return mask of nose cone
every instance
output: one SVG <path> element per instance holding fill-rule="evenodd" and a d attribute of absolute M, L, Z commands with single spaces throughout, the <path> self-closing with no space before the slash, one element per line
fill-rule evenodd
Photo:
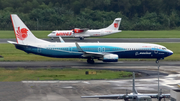
<path fill-rule="evenodd" d="M 169 50 L 168 52 L 168 56 L 172 55 L 173 53 L 173 51 Z"/>
<path fill-rule="evenodd" d="M 46 36 L 51 37 L 51 33 Z"/>

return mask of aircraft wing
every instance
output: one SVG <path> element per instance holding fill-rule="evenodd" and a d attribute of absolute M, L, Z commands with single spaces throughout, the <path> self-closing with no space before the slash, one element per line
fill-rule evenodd
<path fill-rule="evenodd" d="M 125 94 L 114 94 L 110 95 L 101 95 L 87 96 L 81 96 L 81 98 L 93 98 L 106 99 L 124 99 L 125 98 Z"/>
<path fill-rule="evenodd" d="M 87 96 L 81 96 L 81 98 L 93 98 L 106 99 L 131 99 L 139 97 L 147 97 L 146 95 L 140 95 L 126 94 L 128 95 L 124 94 L 113 94 L 111 95 L 101 95 Z M 148 98 L 149 97 L 151 96 L 148 96 Z"/>
<path fill-rule="evenodd" d="M 91 52 L 84 52 L 83 57 L 96 57 L 101 58 L 105 55 L 110 53 L 103 53 Z"/>
<path fill-rule="evenodd" d="M 158 95 L 156 94 L 134 94 L 136 95 L 131 94 L 125 95 L 127 94 L 114 94 L 110 95 L 101 95 L 87 96 L 81 96 L 81 98 L 92 98 L 107 99 L 131 99 L 136 98 L 139 97 L 137 98 L 142 97 L 147 97 L 154 98 L 158 98 Z M 170 98 L 170 94 L 161 94 L 160 96 L 160 100 L 162 98 Z"/>
<path fill-rule="evenodd" d="M 158 94 L 143 94 L 139 96 L 150 96 L 152 98 L 158 98 Z M 170 98 L 170 94 L 160 94 L 159 97 L 162 98 Z"/>
<path fill-rule="evenodd" d="M 89 52 L 83 51 L 77 42 L 75 42 L 77 48 L 79 52 L 83 52 L 83 57 L 87 57 L 85 58 L 90 57 L 91 57 L 101 58 L 105 55 L 110 53 L 101 53 L 93 52 Z"/>

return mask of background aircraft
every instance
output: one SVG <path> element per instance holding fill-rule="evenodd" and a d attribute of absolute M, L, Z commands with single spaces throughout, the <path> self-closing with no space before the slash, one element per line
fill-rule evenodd
<path fill-rule="evenodd" d="M 161 45 L 144 43 L 76 43 L 78 42 L 72 43 L 65 43 L 63 40 L 60 44 L 60 42 L 50 42 L 40 39 L 36 38 L 28 28 L 16 14 L 11 14 L 12 23 L 14 28 L 14 32 L 16 37 L 16 42 L 8 41 L 9 43 L 14 44 L 16 48 L 24 51 L 28 53 L 31 53 L 44 56 L 60 58 L 83 58 L 87 59 L 87 62 L 92 64 L 93 62 L 94 64 L 94 59 L 102 60 L 104 62 L 117 62 L 119 57 L 120 58 L 153 58 L 157 59 L 157 61 L 173 54 L 173 52 L 165 47 Z"/>
<path fill-rule="evenodd" d="M 152 101 L 151 98 L 158 98 L 158 94 L 144 94 L 138 93 L 136 89 L 135 88 L 135 74 L 133 71 L 133 80 L 132 93 L 128 94 L 127 93 L 125 94 L 119 94 L 105 95 L 101 95 L 87 96 L 80 96 L 83 98 L 92 98 L 107 99 L 124 99 L 125 101 L 129 101 L 129 99 L 133 99 L 133 101 Z M 161 101 L 162 98 L 170 98 L 170 94 L 162 94 L 162 91 L 159 95 L 159 101 Z"/>
<path fill-rule="evenodd" d="M 92 37 L 103 36 L 108 35 L 116 33 L 121 32 L 121 30 L 118 30 L 120 25 L 121 19 L 122 18 L 116 18 L 112 24 L 106 28 L 98 29 L 94 30 L 90 30 L 87 28 L 79 29 L 81 28 L 75 28 L 71 30 L 60 30 L 54 31 L 47 36 L 50 37 L 53 39 L 53 38 L 61 36 L 62 37 L 71 37 L 80 38 L 80 40 L 84 40 L 84 38 L 90 37 L 94 36 Z"/>

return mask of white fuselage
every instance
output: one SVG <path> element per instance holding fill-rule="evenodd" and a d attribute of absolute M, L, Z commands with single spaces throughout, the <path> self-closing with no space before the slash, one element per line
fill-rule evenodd
<path fill-rule="evenodd" d="M 92 52 L 102 54 L 104 53 L 109 54 L 114 54 L 118 55 L 119 58 L 156 58 L 160 59 L 171 55 L 174 53 L 170 50 L 169 50 L 163 46 L 155 44 L 141 43 L 101 43 L 78 43 L 82 50 L 86 52 Z M 30 44 L 25 46 L 18 45 L 20 46 L 16 46 L 16 48 L 23 50 L 28 53 L 32 53 L 42 55 L 51 57 L 66 58 L 83 58 L 83 53 L 78 51 L 77 47 L 75 44 L 75 43 L 44 43 L 39 44 L 37 43 L 35 44 Z"/>
<path fill-rule="evenodd" d="M 77 38 L 82 37 L 86 38 L 84 37 L 92 37 L 103 36 L 116 33 L 121 32 L 121 30 L 105 30 L 102 29 L 98 30 L 89 30 L 79 33 L 75 33 L 71 30 L 66 30 L 58 31 L 54 31 L 48 35 L 48 37 L 55 38 L 56 37 L 60 37 L 58 36 L 63 37 L 76 37 Z"/>

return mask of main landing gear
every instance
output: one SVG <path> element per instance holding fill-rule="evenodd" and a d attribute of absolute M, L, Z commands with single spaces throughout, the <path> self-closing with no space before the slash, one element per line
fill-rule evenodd
<path fill-rule="evenodd" d="M 87 63 L 92 64 L 94 64 L 94 60 L 92 58 L 88 58 L 87 61 Z"/>
<path fill-rule="evenodd" d="M 80 40 L 84 40 L 84 37 L 80 37 Z"/>
<path fill-rule="evenodd" d="M 163 60 L 165 58 L 157 58 L 156 63 L 157 64 L 159 64 L 159 60 Z"/>

